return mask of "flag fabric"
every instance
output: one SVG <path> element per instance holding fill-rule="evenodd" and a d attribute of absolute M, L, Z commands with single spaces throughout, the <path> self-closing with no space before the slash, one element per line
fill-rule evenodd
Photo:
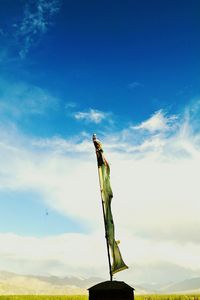
<path fill-rule="evenodd" d="M 105 216 L 105 221 L 106 237 L 108 240 L 109 247 L 111 251 L 112 259 L 112 274 L 113 274 L 128 268 L 128 267 L 124 262 L 121 255 L 118 245 L 118 243 L 120 243 L 115 241 L 115 232 L 113 218 L 111 208 L 111 203 L 113 196 L 113 195 L 110 183 L 110 168 L 108 163 L 104 156 L 102 146 L 99 140 L 96 139 L 96 135 L 95 137 L 94 135 L 93 140 L 95 146 L 97 157 L 99 176 L 101 192 L 104 209 Z"/>

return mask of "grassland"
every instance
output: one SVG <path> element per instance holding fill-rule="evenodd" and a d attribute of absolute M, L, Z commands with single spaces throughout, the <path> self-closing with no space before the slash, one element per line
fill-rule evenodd
<path fill-rule="evenodd" d="M 88 300 L 88 296 L 84 295 L 75 295 L 69 296 L 71 295 L 64 296 L 40 295 L 2 295 L 1 297 L 0 295 L 0 300 Z M 200 300 L 200 295 L 140 295 L 136 295 L 134 300 Z"/>
<path fill-rule="evenodd" d="M 88 296 L 84 295 L 66 295 L 68 296 L 61 295 L 57 296 L 47 295 L 2 295 L 1 297 L 0 295 L 0 300 L 88 300 Z"/>
<path fill-rule="evenodd" d="M 155 294 L 157 295 L 137 295 L 135 296 L 135 300 L 200 300 L 200 295 L 179 295 L 181 294 L 174 295 L 176 294 L 170 295 L 161 295 Z"/>

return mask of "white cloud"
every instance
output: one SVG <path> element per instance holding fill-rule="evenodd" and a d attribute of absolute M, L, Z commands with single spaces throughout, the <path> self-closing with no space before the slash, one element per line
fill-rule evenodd
<path fill-rule="evenodd" d="M 164 114 L 162 110 L 159 110 L 151 117 L 147 120 L 141 123 L 140 125 L 132 127 L 135 129 L 143 129 L 153 133 L 157 131 L 166 131 L 170 129 L 174 123 L 177 117 L 173 115 L 169 117 Z"/>
<path fill-rule="evenodd" d="M 108 118 L 109 118 L 110 114 L 108 113 L 103 112 L 95 109 L 90 109 L 86 112 L 77 112 L 74 114 L 74 118 L 77 120 L 80 120 L 89 122 L 98 124 L 102 122 L 104 120 Z"/>
<path fill-rule="evenodd" d="M 88 271 L 89 269 L 92 275 L 97 275 L 97 268 L 103 269 L 106 264 L 104 260 L 105 251 L 104 242 L 101 234 L 96 234 L 91 236 L 80 234 L 65 234 L 58 236 L 54 236 L 42 238 L 30 237 L 24 237 L 11 233 L 6 234 L 0 234 L 0 242 L 2 246 L 0 250 L 0 255 L 1 269 L 5 263 L 15 267 L 14 271 L 20 273 L 26 273 L 61 275 L 68 275 L 66 274 L 88 276 Z M 96 247 L 97 241 L 102 241 L 97 250 Z M 99 254 L 98 261 L 93 254 L 94 252 Z"/>
<path fill-rule="evenodd" d="M 27 1 L 24 11 L 24 16 L 22 20 L 19 24 L 13 24 L 16 29 L 16 36 L 19 41 L 20 48 L 19 55 L 22 59 L 26 56 L 30 49 L 47 30 L 52 23 L 52 19 L 55 14 L 59 11 L 60 7 L 60 1 L 56 0 L 49 0 L 51 1 L 43 0 L 36 0 L 35 2 L 31 1 Z"/>
<path fill-rule="evenodd" d="M 105 137 L 104 143 L 105 154 L 111 166 L 111 182 L 114 194 L 112 207 L 116 229 L 116 238 L 121 240 L 120 246 L 124 259 L 128 265 L 136 265 L 140 268 L 167 265 L 171 271 L 176 264 L 178 269 L 185 270 L 185 276 L 199 271 L 199 262 L 200 240 L 199 236 L 200 222 L 199 218 L 200 204 L 199 200 L 200 196 L 199 182 L 200 172 L 199 132 L 193 133 L 190 117 L 183 115 L 181 120 L 173 117 L 173 134 L 157 135 L 156 131 L 142 137 L 140 131 L 131 127 L 115 135 Z M 24 267 L 24 271 L 31 273 L 31 270 L 41 272 L 43 266 L 47 272 L 64 273 L 62 265 L 66 266 L 68 271 L 90 276 L 99 272 L 104 275 L 106 271 L 106 257 L 103 238 L 103 224 L 94 146 L 86 134 L 83 138 L 66 140 L 55 137 L 51 139 L 30 139 L 15 132 L 9 132 L 4 127 L 1 131 L 0 156 L 1 171 L 0 176 L 0 188 L 14 190 L 33 190 L 39 193 L 47 205 L 65 215 L 80 220 L 90 226 L 91 232 L 86 235 L 66 235 L 59 237 L 51 237 L 42 239 L 30 238 L 32 247 L 38 249 L 35 254 L 31 252 L 29 261 L 34 262 Z M 1 256 L 5 266 L 19 265 L 24 256 L 29 258 L 29 238 L 22 238 L 11 235 L 8 241 L 3 234 Z M 137 276 L 142 281 L 142 275 L 134 274 L 134 268 L 116 276 L 130 277 Z M 101 247 L 94 251 L 99 259 L 98 263 L 91 259 L 93 248 L 97 244 Z M 28 244 L 25 248 L 27 255 L 23 252 L 23 244 Z M 19 246 L 19 250 L 12 247 L 15 243 Z M 47 256 L 46 247 L 52 249 Z M 180 271 L 177 276 L 183 276 Z M 84 253 L 79 250 L 83 248 Z M 21 243 L 16 242 L 21 239 Z M 4 258 L 9 257 L 9 261 Z"/>

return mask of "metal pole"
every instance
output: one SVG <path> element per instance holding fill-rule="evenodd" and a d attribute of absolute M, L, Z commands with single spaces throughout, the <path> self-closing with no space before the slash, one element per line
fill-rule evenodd
<path fill-rule="evenodd" d="M 108 259 L 109 267 L 110 281 L 112 281 L 113 280 L 111 264 L 111 261 L 109 247 L 108 236 L 106 226 L 106 220 L 105 211 L 103 195 L 103 183 L 101 167 L 98 164 L 98 157 L 97 155 L 97 159 L 98 173 L 99 181 L 101 197 L 102 207 L 104 223 L 105 234 L 107 249 Z M 93 143 L 96 139 L 96 137 L 94 134 L 93 137 Z M 98 150 L 96 148 L 96 156 Z"/>

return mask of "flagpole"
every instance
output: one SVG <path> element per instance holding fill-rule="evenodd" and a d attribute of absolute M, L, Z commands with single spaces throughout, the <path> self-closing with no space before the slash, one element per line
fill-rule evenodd
<path fill-rule="evenodd" d="M 97 157 L 98 174 L 99 180 L 100 190 L 102 206 L 103 215 L 104 223 L 105 234 L 107 250 L 108 258 L 109 267 L 110 281 L 114 280 L 113 279 L 111 264 L 111 261 L 109 247 L 108 236 L 106 226 L 106 220 L 105 211 L 103 195 L 103 186 L 102 173 L 98 163 L 98 155 Z M 93 143 L 94 143 L 96 139 L 96 135 L 94 133 L 93 135 Z M 96 152 L 96 156 L 98 151 L 95 146 Z"/>

